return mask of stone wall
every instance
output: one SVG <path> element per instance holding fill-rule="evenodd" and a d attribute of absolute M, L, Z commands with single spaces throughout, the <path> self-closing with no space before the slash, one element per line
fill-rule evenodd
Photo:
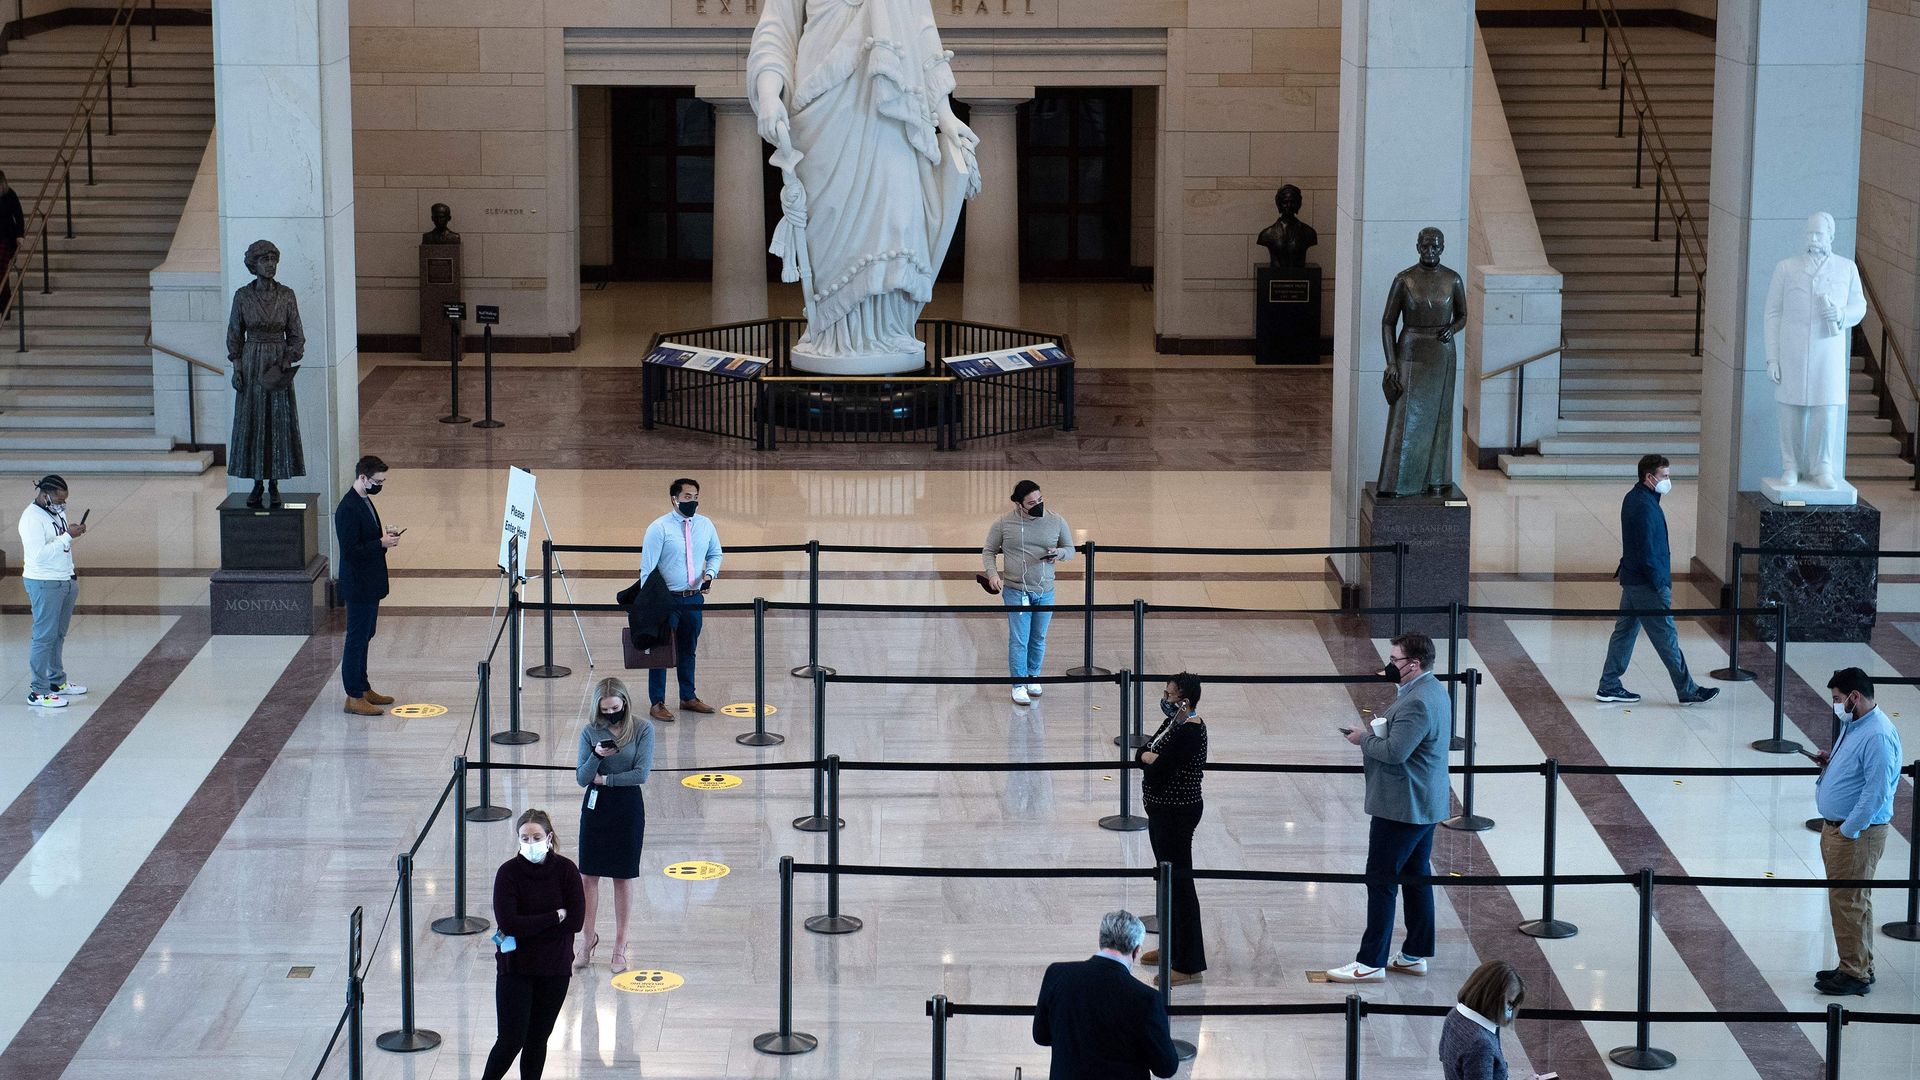
<path fill-rule="evenodd" d="M 1920 5 L 1903 0 L 1871 0 L 1868 19 L 1857 251 L 1861 271 L 1874 288 L 1892 335 L 1910 365 L 1920 361 L 1920 268 L 1916 257 L 1920 250 Z M 1910 433 L 1917 426 L 1913 395 L 1896 368 L 1889 376 L 1903 424 Z M 1878 353 L 1880 320 L 1871 309 L 1865 326 Z"/>
<path fill-rule="evenodd" d="M 225 333 L 229 304 L 222 282 L 216 143 L 210 138 L 164 262 L 149 273 L 152 343 L 222 369 L 216 374 L 157 349 L 152 351 L 155 433 L 172 438 L 177 444 L 225 445 L 230 433 L 233 399 L 226 360 Z M 193 423 L 188 420 L 189 376 L 192 381 Z"/>
<path fill-rule="evenodd" d="M 578 89 L 580 127 L 579 140 L 580 259 L 583 269 L 592 268 L 604 272 L 613 262 L 612 235 L 611 94 L 606 86 L 583 86 Z"/>

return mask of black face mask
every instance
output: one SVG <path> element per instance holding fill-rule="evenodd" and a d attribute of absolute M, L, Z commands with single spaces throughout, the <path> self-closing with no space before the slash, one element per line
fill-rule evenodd
<path fill-rule="evenodd" d="M 1402 675 L 1401 670 L 1394 661 L 1389 660 L 1380 672 L 1381 677 L 1386 681 L 1397 684 L 1401 681 Z"/>
<path fill-rule="evenodd" d="M 698 504 L 697 500 L 676 503 L 676 510 L 685 517 L 690 518 L 697 512 Z"/>
<path fill-rule="evenodd" d="M 1040 502 L 1027 509 L 1027 514 L 1035 519 L 1044 516 L 1045 512 L 1045 506 L 1044 501 Z"/>
<path fill-rule="evenodd" d="M 613 713 L 600 712 L 599 719 L 601 726 L 611 729 L 622 726 L 626 723 L 629 713 L 628 709 L 624 707 L 617 712 Z"/>
<path fill-rule="evenodd" d="M 384 482 L 369 482 L 366 487 L 365 492 L 366 496 L 373 496 L 379 494 L 384 486 Z"/>
<path fill-rule="evenodd" d="M 1179 702 L 1163 699 L 1160 703 L 1164 715 L 1169 718 L 1173 718 L 1179 710 Z"/>

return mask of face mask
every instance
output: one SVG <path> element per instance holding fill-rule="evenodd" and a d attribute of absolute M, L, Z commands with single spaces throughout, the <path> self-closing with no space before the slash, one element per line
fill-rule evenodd
<path fill-rule="evenodd" d="M 690 518 L 695 515 L 698 507 L 698 500 L 681 502 L 676 505 L 676 509 L 685 517 Z"/>
<path fill-rule="evenodd" d="M 366 485 L 365 494 L 370 497 L 379 494 L 384 486 L 384 482 L 370 482 Z"/>
<path fill-rule="evenodd" d="M 543 862 L 550 849 L 550 844 L 548 840 L 527 841 L 523 840 L 519 846 L 520 854 L 530 862 L 536 864 Z"/>
<path fill-rule="evenodd" d="M 50 502 L 46 504 L 47 510 L 54 515 L 58 515 L 65 512 L 67 503 L 63 502 Z"/>
<path fill-rule="evenodd" d="M 1179 702 L 1163 699 L 1160 703 L 1163 713 L 1167 717 L 1171 719 L 1179 712 Z"/>
<path fill-rule="evenodd" d="M 1664 495 L 1670 492 L 1672 488 L 1672 483 L 1671 479 L 1660 479 L 1655 485 L 1653 490 L 1658 494 Z"/>
<path fill-rule="evenodd" d="M 1503 1008 L 1504 1021 L 1511 1024 L 1514 1020 L 1516 1015 L 1516 1010 L 1514 1004 L 1508 1003 Z"/>
<path fill-rule="evenodd" d="M 1385 681 L 1396 683 L 1400 682 L 1402 676 L 1398 665 L 1390 659 L 1379 673 Z"/>
<path fill-rule="evenodd" d="M 1853 719 L 1852 715 L 1846 703 L 1844 701 L 1832 703 L 1832 707 L 1835 717 L 1842 722 L 1846 722 Z"/>
<path fill-rule="evenodd" d="M 618 712 L 609 714 L 604 712 L 599 714 L 600 724 L 604 727 L 611 728 L 624 725 L 628 716 L 628 709 L 623 707 Z"/>
<path fill-rule="evenodd" d="M 1027 510 L 1028 515 L 1034 518 L 1038 518 L 1044 516 L 1045 512 L 1044 502 L 1035 504 Z"/>

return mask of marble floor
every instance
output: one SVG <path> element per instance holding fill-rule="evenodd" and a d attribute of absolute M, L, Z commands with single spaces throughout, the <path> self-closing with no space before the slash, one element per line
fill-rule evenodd
<path fill-rule="evenodd" d="M 0 719 L 9 740 L 0 775 L 0 1080 L 313 1076 L 343 1003 L 347 914 L 366 911 L 368 1038 L 400 1024 L 400 914 L 393 904 L 395 856 L 418 842 L 413 935 L 417 1020 L 445 1042 L 414 1056 L 367 1049 L 369 1077 L 477 1078 L 494 1030 L 486 936 L 441 937 L 425 925 L 454 908 L 453 816 L 420 836 L 458 754 L 478 754 L 474 668 L 493 638 L 494 546 L 507 461 L 535 469 L 553 537 L 579 544 L 633 544 L 675 475 L 694 475 L 727 544 L 971 545 L 1019 477 L 1034 476 L 1080 537 L 1109 545 L 1314 546 L 1327 536 L 1326 372 L 1254 372 L 1242 358 L 1152 358 L 1148 298 L 1110 287 L 1043 299 L 1080 348 L 1112 357 L 1110 422 L 1142 433 L 1015 457 L 741 461 L 705 442 L 575 430 L 629 340 L 705 307 L 697 293 L 588 294 L 589 331 L 580 355 L 510 358 L 510 374 L 559 390 L 504 431 L 521 442 L 466 446 L 417 417 L 437 403 L 411 357 L 363 357 L 363 443 L 394 464 L 382 514 L 407 528 L 373 654 L 377 687 L 444 715 L 363 719 L 340 714 L 338 627 L 309 639 L 211 637 L 205 612 L 224 478 L 75 478 L 73 505 L 93 510 L 68 666 L 93 692 L 62 714 L 23 707 L 28 624 L 17 571 L 0 585 Z M 816 1053 L 772 1059 L 751 1047 L 777 1021 L 778 859 L 824 860 L 828 841 L 788 824 L 811 809 L 808 772 L 739 770 L 740 787 L 704 792 L 680 784 L 687 772 L 811 758 L 811 688 L 785 672 L 807 658 L 804 620 L 779 612 L 767 624 L 765 670 L 775 748 L 736 745 L 750 721 L 716 714 L 661 726 L 631 938 L 634 964 L 684 978 L 670 993 L 622 993 L 604 964 L 576 979 L 549 1057 L 548 1077 L 899 1077 L 929 1075 L 928 996 L 986 1004 L 1029 1004 L 1046 962 L 1086 954 L 1103 910 L 1153 906 L 1146 879 L 843 878 L 841 907 L 866 925 L 847 937 L 795 932 L 794 1025 L 821 1038 Z M 850 863 L 927 867 L 1146 867 L 1147 837 L 1097 827 L 1120 803 L 1113 687 L 1054 685 L 1035 707 L 1012 706 L 995 686 L 835 683 L 828 688 L 826 748 L 852 762 L 1091 762 L 1092 768 L 1012 772 L 847 771 L 841 857 Z M 1745 662 L 1767 674 L 1683 711 L 1644 644 L 1627 681 L 1648 698 L 1629 708 L 1591 701 L 1610 622 L 1475 616 L 1460 661 L 1479 670 L 1479 762 L 1774 768 L 1804 763 L 1752 752 L 1780 696 L 1790 738 L 1826 742 L 1825 677 L 1839 665 L 1920 678 L 1920 577 L 1889 563 L 1874 640 L 1860 645 L 1794 645 L 1784 686 L 1773 687 L 1768 646 L 1749 642 Z M 1807 776 L 1567 776 L 1557 791 L 1558 872 L 1804 878 L 1821 873 Z M 1354 673 L 1376 668 L 1387 644 L 1339 615 L 1322 558 L 1100 555 L 1096 599 L 1251 610 L 1151 616 L 1145 666 L 1218 675 Z M 1822 891 L 1669 885 L 1655 891 L 1653 1006 L 1671 1010 L 1820 1011 L 1809 973 L 1834 960 Z M 1479 961 L 1502 956 L 1522 968 L 1536 1006 L 1631 1009 L 1638 898 L 1627 884 L 1562 885 L 1556 903 L 1579 936 L 1540 942 L 1513 929 L 1540 910 L 1539 888 L 1459 885 L 1439 890 L 1439 952 L 1430 974 L 1361 989 L 1369 1001 L 1444 1005 Z M 1619 485 L 1517 482 L 1477 471 L 1462 479 L 1475 508 L 1472 599 L 1486 605 L 1612 607 Z M 1339 1002 L 1344 993 L 1305 974 L 1350 959 L 1365 915 L 1361 888 L 1348 884 L 1207 881 L 1201 888 L 1211 969 L 1175 1003 Z M 1355 775 L 1214 771 L 1196 852 L 1204 867 L 1347 874 L 1362 866 L 1367 828 Z M 1351 765 L 1355 755 L 1332 729 L 1391 693 L 1383 685 L 1211 683 L 1203 701 L 1215 761 Z M 829 613 L 821 618 L 822 660 L 846 674 L 977 677 L 1001 671 L 1005 627 L 996 614 Z M 1181 1075 L 1221 1079 L 1343 1076 L 1339 1018 L 1210 1016 L 1175 1023 L 1201 1050 Z M 539 742 L 491 749 L 498 762 L 569 765 L 591 677 L 616 673 L 619 621 L 597 613 L 554 626 L 562 680 L 525 680 L 522 721 Z M 1817 1024 L 1656 1024 L 1652 1041 L 1680 1056 L 1674 1077 L 1795 1080 L 1821 1075 L 1826 1036 Z M 1537 873 L 1544 830 L 1540 776 L 1522 773 L 1479 776 L 1474 805 L 1496 828 L 1439 834 L 1435 867 L 1461 875 Z M 974 556 L 838 554 L 823 558 L 822 599 L 850 603 L 977 604 Z M 1633 1039 L 1632 1024 L 1522 1021 L 1506 1043 L 1516 1076 L 1551 1069 L 1572 1080 L 1622 1074 L 1605 1052 Z M 1044 1076 L 1046 1059 L 1019 1016 L 954 1019 L 949 1076 Z M 719 705 L 753 700 L 751 619 L 716 611 L 701 644 L 701 695 Z M 1431 1077 L 1438 1021 L 1377 1015 L 1364 1020 L 1363 1076 Z M 1846 1028 L 1843 1077 L 1920 1077 L 1920 1029 L 1860 1022 Z M 713 601 L 805 598 L 804 555 L 729 555 Z M 566 771 L 497 771 L 493 802 L 552 809 L 569 852 L 580 792 Z M 1920 1013 L 1920 947 L 1878 936 L 1875 991 L 1849 1009 Z M 484 916 L 492 868 L 513 853 L 510 825 L 470 825 L 468 906 Z M 1864 485 L 1890 546 L 1920 547 L 1920 504 L 1901 485 Z M 576 597 L 601 602 L 631 578 L 631 555 L 583 555 L 565 560 Z M 1681 483 L 1666 500 L 1678 573 L 1693 552 L 1693 489 Z M 1913 754 L 1920 745 L 1920 689 L 1887 685 L 1880 696 Z M 1720 627 L 1683 620 L 1682 643 L 1696 673 L 1725 662 Z M 1911 784 L 1904 784 L 1880 877 L 1902 878 L 1910 853 Z M 1103 616 L 1093 646 L 1098 664 L 1131 666 L 1127 620 Z M 506 722 L 509 671 L 539 661 L 537 620 L 523 660 L 495 656 L 494 721 Z M 1059 618 L 1050 637 L 1051 672 L 1080 662 L 1081 621 Z M 716 881 L 669 878 L 665 866 L 696 859 L 729 867 Z M 795 914 L 824 911 L 824 881 L 801 876 Z M 1877 891 L 1879 922 L 1902 916 L 1904 892 Z M 1080 565 L 1061 568 L 1062 600 L 1084 595 Z M 1683 582 L 1678 604 L 1708 602 Z M 321 1075 L 346 1076 L 338 1051 Z"/>

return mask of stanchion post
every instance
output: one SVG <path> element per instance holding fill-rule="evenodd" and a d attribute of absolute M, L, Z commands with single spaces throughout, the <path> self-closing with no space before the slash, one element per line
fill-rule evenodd
<path fill-rule="evenodd" d="M 1345 1080 L 1360 1080 L 1360 1022 L 1364 1008 L 1364 1000 L 1358 994 L 1348 994 L 1345 1000 L 1344 1029 L 1345 1056 L 1344 1069 Z"/>
<path fill-rule="evenodd" d="M 1639 872 L 1637 885 L 1639 900 L 1636 1011 L 1640 1017 L 1636 1022 L 1636 1039 L 1633 1045 L 1614 1048 L 1608 1055 L 1611 1061 L 1623 1067 L 1645 1071 L 1659 1070 L 1672 1067 L 1676 1061 L 1675 1055 L 1668 1051 L 1650 1046 L 1650 1022 L 1646 1016 L 1651 1010 L 1651 967 L 1654 873 L 1649 867 Z"/>
<path fill-rule="evenodd" d="M 1826 1011 L 1826 1051 L 1823 1074 L 1826 1080 L 1840 1080 L 1841 1075 L 1842 1027 L 1846 1022 L 1844 1008 L 1838 1003 L 1830 1003 Z"/>
<path fill-rule="evenodd" d="M 755 726 L 753 731 L 737 736 L 735 741 L 742 745 L 761 747 L 781 744 L 784 740 L 783 736 L 766 731 L 765 720 L 767 710 L 765 688 L 765 630 L 766 600 L 762 597 L 756 597 L 753 602 L 754 676 L 754 696 Z"/>
<path fill-rule="evenodd" d="M 1775 608 L 1777 626 L 1775 648 L 1772 737 L 1751 743 L 1752 748 L 1761 752 L 1775 754 L 1794 754 L 1803 750 L 1802 744 L 1784 737 L 1784 712 L 1787 642 L 1789 631 L 1789 603 L 1782 598 Z"/>
<path fill-rule="evenodd" d="M 467 424 L 471 422 L 471 418 L 461 414 L 459 400 L 459 373 L 461 346 L 460 323 L 458 318 L 448 317 L 450 341 L 449 359 L 450 385 L 450 412 L 438 421 L 444 424 Z"/>
<path fill-rule="evenodd" d="M 1156 981 L 1164 1007 L 1171 1007 L 1171 932 L 1165 929 L 1171 926 L 1171 907 L 1174 870 L 1171 863 L 1163 860 L 1158 863 L 1156 878 L 1156 914 L 1159 925 L 1163 928 L 1158 956 Z M 1198 1051 L 1193 1043 L 1176 1038 L 1172 1040 L 1178 1061 L 1192 1060 Z"/>
<path fill-rule="evenodd" d="M 527 670 L 527 676 L 546 679 L 566 677 L 571 674 L 571 668 L 554 664 L 553 540 L 549 537 L 541 541 L 543 601 L 542 621 L 544 662 Z"/>
<path fill-rule="evenodd" d="M 508 543 L 508 602 L 506 611 L 509 655 L 509 730 L 493 735 L 493 742 L 504 745 L 524 745 L 539 741 L 538 733 L 521 729 L 521 709 L 522 685 L 516 665 L 521 662 L 522 652 L 521 600 L 520 591 L 522 583 L 521 569 L 517 564 L 519 543 Z"/>
<path fill-rule="evenodd" d="M 1399 541 L 1394 544 L 1394 581 L 1395 585 L 1394 596 L 1393 629 L 1394 637 L 1403 633 L 1403 615 L 1402 610 L 1406 605 L 1404 594 L 1404 575 L 1405 563 L 1410 547 L 1409 542 Z"/>
<path fill-rule="evenodd" d="M 845 825 L 837 815 L 829 818 L 825 804 L 827 760 L 825 726 L 826 677 L 829 669 L 815 667 L 812 672 L 813 688 L 813 814 L 793 819 L 793 827 L 801 831 L 822 832 Z"/>
<path fill-rule="evenodd" d="M 1543 820 L 1544 846 L 1542 865 L 1542 913 L 1539 919 L 1523 922 L 1518 928 L 1521 933 L 1537 938 L 1560 939 L 1572 937 L 1578 933 L 1578 927 L 1572 923 L 1556 919 L 1554 897 L 1557 855 L 1556 837 L 1557 827 L 1557 799 L 1559 786 L 1559 765 L 1557 759 L 1550 758 L 1544 763 L 1545 789 Z"/>
<path fill-rule="evenodd" d="M 415 1020 L 412 902 L 411 888 L 412 856 L 403 852 L 397 859 L 399 890 L 399 931 L 401 959 L 401 1028 L 378 1035 L 375 1044 L 381 1049 L 401 1054 L 433 1049 L 442 1043 L 438 1032 L 416 1027 Z"/>
<path fill-rule="evenodd" d="M 792 1011 L 793 959 L 793 898 L 794 858 L 784 855 L 779 862 L 780 893 L 779 964 L 779 1029 L 755 1037 L 754 1046 L 757 1051 L 773 1055 L 794 1055 L 809 1052 L 817 1047 L 818 1041 L 813 1035 L 793 1030 Z"/>
<path fill-rule="evenodd" d="M 1731 598 L 1729 603 L 1732 619 L 1729 635 L 1728 660 L 1727 667 L 1709 672 L 1710 676 L 1718 681 L 1733 682 L 1753 681 L 1756 677 L 1753 671 L 1740 667 L 1739 656 L 1742 638 L 1742 580 L 1745 548 L 1738 541 L 1732 544 L 1732 559 L 1730 575 Z"/>
<path fill-rule="evenodd" d="M 1474 832 L 1485 831 L 1495 826 L 1493 819 L 1475 814 L 1475 776 L 1477 733 L 1477 688 L 1481 678 L 1479 670 L 1471 668 L 1464 672 L 1466 697 L 1465 720 L 1465 737 L 1462 806 L 1462 814 L 1445 820 L 1441 823 L 1452 830 Z"/>
<path fill-rule="evenodd" d="M 446 935 L 468 935 L 489 929 L 490 924 L 486 919 L 467 915 L 466 906 L 467 852 L 466 813 L 453 814 L 454 853 L 453 914 L 436 920 L 430 925 L 434 932 Z M 466 758 L 460 755 L 453 760 L 455 804 L 464 810 L 466 799 Z"/>
<path fill-rule="evenodd" d="M 1458 705 L 1459 643 L 1461 631 L 1461 605 L 1457 600 L 1449 603 L 1448 666 L 1449 681 L 1447 685 L 1450 710 L 1450 751 L 1461 751 L 1467 749 L 1467 742 L 1459 732 L 1458 725 L 1459 710 Z"/>
<path fill-rule="evenodd" d="M 1907 910 L 1905 921 L 1884 923 L 1880 930 L 1889 937 L 1909 942 L 1920 941 L 1920 843 L 1909 844 L 1909 854 Z M 1916 795 L 1910 803 L 1912 825 L 1908 836 L 1920 837 L 1920 816 L 1920 760 L 1916 760 L 1910 768 L 1909 773 L 1916 783 Z"/>
<path fill-rule="evenodd" d="M 1145 658 L 1145 643 L 1147 603 L 1144 599 L 1136 598 L 1133 604 L 1133 690 L 1131 704 L 1135 716 L 1139 717 L 1144 704 L 1144 685 L 1141 675 L 1146 671 Z M 1135 748 L 1145 744 L 1141 741 L 1136 740 Z"/>
<path fill-rule="evenodd" d="M 493 325 L 488 323 L 483 326 L 483 342 L 484 358 L 483 377 L 484 419 L 475 422 L 473 426 L 484 429 L 492 429 L 504 427 L 504 423 L 493 418 L 492 410 L 493 388 Z"/>
<path fill-rule="evenodd" d="M 795 677 L 810 677 L 817 672 L 836 673 L 835 669 L 819 664 L 819 573 L 820 545 L 818 541 L 810 539 L 807 543 L 808 567 L 808 663 L 791 671 Z"/>
<path fill-rule="evenodd" d="M 1132 671 L 1124 670 L 1118 673 L 1120 692 L 1120 735 L 1116 741 L 1119 747 L 1119 766 L 1116 777 L 1120 790 L 1119 814 L 1102 817 L 1098 822 L 1099 826 L 1110 831 L 1137 832 L 1147 828 L 1146 818 L 1131 813 L 1131 754 L 1129 713 L 1132 707 L 1134 677 Z"/>
<path fill-rule="evenodd" d="M 1067 670 L 1066 674 L 1072 676 L 1095 676 L 1113 674 L 1110 670 L 1095 665 L 1094 660 L 1096 565 L 1097 544 L 1092 539 L 1086 542 L 1084 580 L 1083 645 L 1083 662 L 1081 666 Z"/>
<path fill-rule="evenodd" d="M 477 666 L 478 693 L 477 710 L 480 731 L 479 748 L 479 763 L 483 766 L 490 764 L 491 731 L 490 662 L 482 659 Z M 511 808 L 492 805 L 490 801 L 490 786 L 491 770 L 483 767 L 481 771 L 479 802 L 471 807 L 461 807 L 464 820 L 482 822 L 502 820 L 511 816 Z"/>
<path fill-rule="evenodd" d="M 932 1051 L 931 1072 L 932 1080 L 946 1080 L 946 1052 L 948 1009 L 948 999 L 943 995 L 935 995 L 930 999 L 929 1010 L 932 1026 Z"/>
<path fill-rule="evenodd" d="M 348 1024 L 347 1028 L 348 1042 L 347 1049 L 349 1080 L 361 1080 L 364 1070 L 364 989 L 361 976 L 363 920 L 363 908 L 357 906 L 350 915 L 349 926 L 347 1001 Z"/>
<path fill-rule="evenodd" d="M 855 932 L 862 928 L 862 919 L 840 914 L 839 898 L 840 828 L 828 829 L 827 913 L 809 918 L 805 921 L 806 930 L 814 933 L 835 935 Z M 836 755 L 830 755 L 825 758 L 828 794 L 827 813 L 830 820 L 840 821 L 839 810 L 840 758 Z"/>

